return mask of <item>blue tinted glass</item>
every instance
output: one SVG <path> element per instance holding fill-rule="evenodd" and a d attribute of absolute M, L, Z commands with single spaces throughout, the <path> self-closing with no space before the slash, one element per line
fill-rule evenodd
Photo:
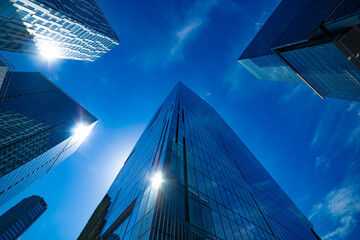
<path fill-rule="evenodd" d="M 81 143 L 81 139 L 76 137 L 72 138 L 76 126 L 80 123 L 91 129 L 97 119 L 57 87 L 40 73 L 13 72 L 4 98 L 0 102 L 0 205 L 4 203 L 23 190 L 29 185 L 48 172 L 52 167 L 57 165 L 68 156 L 74 152 Z"/>
<path fill-rule="evenodd" d="M 153 212 L 151 221 L 143 211 L 139 209 L 136 221 L 130 221 L 127 228 L 129 233 L 142 239 L 316 239 L 311 231 L 312 225 L 281 189 L 236 135 L 211 106 L 182 84 L 180 82 L 166 99 L 146 128 L 107 194 L 109 197 L 108 206 L 101 202 L 78 239 L 87 239 L 94 234 L 93 226 L 99 226 L 96 236 L 108 239 L 115 233 L 122 239 L 127 239 L 121 223 L 125 214 L 135 199 L 142 199 L 150 193 L 154 196 L 149 198 L 147 209 Z M 163 181 L 158 185 L 155 176 L 161 172 Z"/>
<path fill-rule="evenodd" d="M 16 205 L 0 216 L 0 239 L 16 239 L 22 235 L 47 209 L 47 205 L 43 198 L 38 196 L 32 196 L 27 198 L 26 198 L 21 201 Z M 7 234 L 6 232 L 11 232 L 12 236 L 11 238 L 5 237 Z"/>

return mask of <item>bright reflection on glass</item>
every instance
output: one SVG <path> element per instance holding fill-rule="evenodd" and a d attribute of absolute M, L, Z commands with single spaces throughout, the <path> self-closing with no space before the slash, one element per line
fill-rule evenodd
<path fill-rule="evenodd" d="M 52 59 L 56 58 L 58 55 L 58 51 L 57 47 L 54 46 L 49 43 L 43 43 L 39 46 L 40 54 L 41 55 L 47 59 L 51 60 Z"/>
<path fill-rule="evenodd" d="M 78 140 L 83 141 L 89 134 L 92 128 L 92 127 L 89 126 L 84 124 L 85 123 L 78 123 L 73 130 L 74 136 L 72 137 L 76 139 L 74 140 Z"/>
<path fill-rule="evenodd" d="M 162 175 L 160 171 L 159 173 L 157 173 L 153 176 L 151 180 L 152 182 L 152 186 L 157 189 L 158 188 L 160 187 L 164 180 Z"/>

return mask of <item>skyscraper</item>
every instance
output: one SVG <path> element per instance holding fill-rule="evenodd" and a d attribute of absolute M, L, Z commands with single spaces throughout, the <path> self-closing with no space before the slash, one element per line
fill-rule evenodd
<path fill-rule="evenodd" d="M 114 47 L 119 44 L 119 39 L 106 18 L 96 0 L 23 0 L 3 0 L 0 4 L 0 50 L 37 54 L 53 57 L 80 60 L 93 61 Z"/>
<path fill-rule="evenodd" d="M 210 105 L 181 83 L 179 83 L 161 105 L 142 134 L 107 193 L 94 212 L 78 239 L 136 239 L 293 239 L 318 239 L 312 225 L 276 183 L 231 129 Z"/>
<path fill-rule="evenodd" d="M 79 146 L 96 123 L 96 118 L 62 91 L 44 76 L 40 73 L 32 72 L 13 72 L 11 82 L 8 86 L 6 94 L 0 102 L 0 205 L 2 205 L 35 181 L 47 173 L 54 167 L 73 153 Z"/>
<path fill-rule="evenodd" d="M 0 101 L 2 101 L 5 94 L 6 94 L 7 88 L 11 78 L 14 67 L 7 59 L 0 54 L 0 95 Z M 5 85 L 4 86 L 4 87 L 1 86 Z"/>
<path fill-rule="evenodd" d="M 24 199 L 1 216 L 0 217 L 0 240 L 11 240 L 18 239 L 47 209 L 47 205 L 43 198 L 35 195 Z"/>
<path fill-rule="evenodd" d="M 321 98 L 330 97 L 348 100 L 360 101 L 360 31 L 359 27 L 360 21 L 360 2 L 351 0 L 283 0 L 239 58 L 238 62 L 246 68 L 259 79 L 276 80 L 308 84 Z"/>

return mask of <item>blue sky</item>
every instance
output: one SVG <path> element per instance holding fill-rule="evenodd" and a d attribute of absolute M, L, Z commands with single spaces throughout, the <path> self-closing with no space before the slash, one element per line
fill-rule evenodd
<path fill-rule="evenodd" d="M 360 235 L 360 185 L 360 104 L 334 99 L 321 99 L 306 86 L 280 82 L 258 80 L 235 61 L 279 2 L 267 0 L 249 1 L 188 1 L 111 1 L 99 0 L 100 4 L 120 39 L 120 45 L 94 62 L 85 62 L 66 60 L 47 61 L 37 56 L 2 52 L 15 66 L 17 71 L 41 71 L 100 120 L 89 137 L 82 145 L 78 151 L 10 202 L 0 208 L 0 214 L 27 196 L 35 194 L 43 196 L 50 207 L 39 220 L 23 235 L 21 239 L 75 239 L 108 189 L 129 153 L 159 105 L 179 80 L 183 82 L 212 105 L 233 129 L 280 185 L 314 225 L 314 229 L 325 239 L 357 239 Z"/>

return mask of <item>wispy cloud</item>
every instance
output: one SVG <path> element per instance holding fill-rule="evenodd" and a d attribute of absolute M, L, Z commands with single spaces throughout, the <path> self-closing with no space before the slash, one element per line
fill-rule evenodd
<path fill-rule="evenodd" d="M 357 126 L 359 127 L 353 129 L 349 134 L 347 141 L 347 142 L 350 146 L 352 144 L 359 146 L 360 146 L 360 126 Z"/>
<path fill-rule="evenodd" d="M 176 55 L 180 54 L 179 53 L 191 34 L 192 34 L 197 31 L 199 27 L 203 24 L 203 20 L 200 18 L 196 19 L 186 25 L 181 29 L 177 32 L 175 34 L 175 42 L 173 46 L 171 48 L 170 53 L 172 56 Z"/>
<path fill-rule="evenodd" d="M 321 119 L 318 123 L 313 135 L 313 139 L 310 143 L 310 147 L 315 149 L 319 147 L 324 145 L 328 146 L 329 152 L 331 148 L 332 149 L 337 149 L 337 153 L 345 149 L 348 149 L 348 153 L 350 148 L 353 156 L 360 154 L 360 103 L 349 103 L 348 107 L 343 108 L 345 104 L 338 103 L 340 104 L 333 104 L 332 107 L 326 107 L 323 112 Z M 341 131 L 332 132 L 338 126 L 342 126 Z M 336 119 L 336 121 L 329 121 L 329 119 Z M 327 134 L 331 132 L 333 134 Z M 327 154 L 328 152 L 324 153 Z"/>
<path fill-rule="evenodd" d="M 318 222 L 329 221 L 333 222 L 334 229 L 323 235 L 322 239 L 327 240 L 332 240 L 344 238 L 353 232 L 358 223 L 357 218 L 360 213 L 360 189 L 359 182 L 360 178 L 358 175 L 359 164 L 354 162 L 349 168 L 349 174 L 341 186 L 330 191 L 325 197 L 322 202 L 314 206 L 312 212 L 309 217 L 310 220 Z"/>
<path fill-rule="evenodd" d="M 173 22 L 172 27 L 164 36 L 161 36 L 161 40 L 157 46 L 153 46 L 149 51 L 144 52 L 141 58 L 141 62 L 146 66 L 151 67 L 155 65 L 159 65 L 164 67 L 171 63 L 182 59 L 184 50 L 187 44 L 196 37 L 199 32 L 206 24 L 208 19 L 208 15 L 212 9 L 218 5 L 218 0 L 203 0 L 201 1 L 197 1 L 191 5 L 184 11 L 171 17 Z M 132 62 L 136 62 L 133 58 Z"/>
<path fill-rule="evenodd" d="M 354 102 L 351 102 L 348 107 L 347 110 L 349 112 L 353 111 L 352 110 L 357 108 L 359 104 Z"/>
<path fill-rule="evenodd" d="M 329 239 L 338 239 L 338 237 L 340 237 L 342 238 L 348 235 L 349 235 L 349 233 L 353 231 L 353 229 L 356 227 L 357 221 L 351 216 L 347 217 L 344 217 L 340 219 L 340 227 L 339 227 L 334 231 L 330 233 L 329 233 L 323 237 L 324 240 Z"/>
<path fill-rule="evenodd" d="M 327 240 L 344 239 L 352 233 L 358 227 L 358 222 L 360 214 L 360 163 L 357 161 L 348 161 L 351 159 L 358 159 L 360 152 L 360 120 L 359 116 L 360 110 L 360 104 L 356 103 L 349 103 L 329 99 L 323 101 L 330 101 L 333 103 L 321 111 L 321 117 L 314 131 L 313 139 L 310 143 L 310 148 L 314 151 L 322 151 L 322 155 L 316 158 L 315 167 L 317 169 L 330 170 L 330 162 L 343 161 L 342 166 L 348 164 L 348 168 L 343 182 L 332 188 L 318 204 L 314 205 L 311 213 L 309 217 L 314 224 L 320 229 L 325 226 L 322 230 L 322 239 Z"/>
<path fill-rule="evenodd" d="M 184 13 L 184 17 L 180 24 L 174 28 L 172 35 L 172 40 L 170 46 L 170 52 L 169 52 L 171 56 L 177 58 L 182 56 L 182 50 L 184 46 L 199 30 L 203 26 L 207 19 L 209 12 L 218 4 L 218 0 L 205 0 L 201 1 L 197 1 Z"/>
<path fill-rule="evenodd" d="M 306 85 L 300 84 L 293 84 L 295 85 L 291 85 L 291 89 L 284 94 L 280 96 L 279 101 L 286 102 L 290 101 L 295 98 L 302 94 L 306 91 L 307 87 Z"/>
<path fill-rule="evenodd" d="M 352 146 L 356 146 L 359 151 L 360 151 L 360 110 L 360 105 L 359 103 L 351 102 L 348 107 L 347 110 L 348 113 L 353 115 L 354 117 L 358 119 L 358 127 L 354 128 L 350 131 L 348 136 L 347 139 L 347 144 Z"/>
<path fill-rule="evenodd" d="M 319 156 L 316 158 L 315 167 L 316 169 L 320 169 L 320 168 L 324 170 L 327 170 L 330 166 L 330 164 L 327 158 L 323 156 Z"/>

